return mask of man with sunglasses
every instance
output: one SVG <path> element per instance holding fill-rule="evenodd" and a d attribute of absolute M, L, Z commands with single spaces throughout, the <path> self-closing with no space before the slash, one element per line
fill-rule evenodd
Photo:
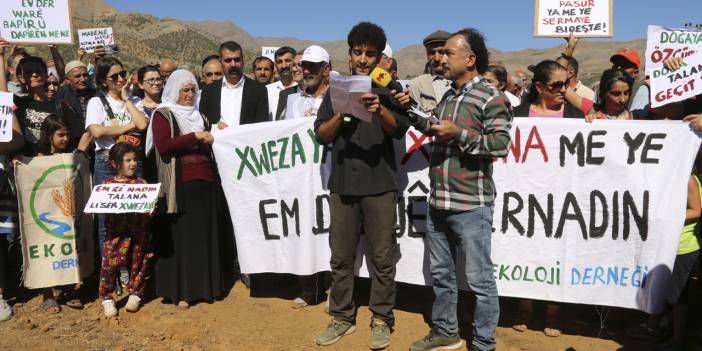
<path fill-rule="evenodd" d="M 219 55 L 211 55 L 204 59 L 202 69 L 203 75 L 202 84 L 207 85 L 223 79 L 223 70 Z"/>
<path fill-rule="evenodd" d="M 234 41 L 228 41 L 221 44 L 219 50 L 220 61 L 222 65 L 224 78 L 221 84 L 217 83 L 203 86 L 199 108 L 201 113 L 214 125 L 221 129 L 232 126 L 268 121 L 268 100 L 266 87 L 251 78 L 244 76 L 243 71 L 244 64 L 242 47 Z"/>

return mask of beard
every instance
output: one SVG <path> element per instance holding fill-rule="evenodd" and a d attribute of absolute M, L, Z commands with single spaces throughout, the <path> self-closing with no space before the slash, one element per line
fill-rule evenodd
<path fill-rule="evenodd" d="M 287 66 L 289 67 L 284 67 L 280 69 L 279 74 L 281 77 L 285 77 L 288 78 L 292 76 L 292 67 L 291 67 Z"/>

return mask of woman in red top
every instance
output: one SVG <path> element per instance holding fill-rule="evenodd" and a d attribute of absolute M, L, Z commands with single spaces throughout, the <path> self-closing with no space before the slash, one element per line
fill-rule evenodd
<path fill-rule="evenodd" d="M 156 294 L 176 304 L 179 309 L 187 309 L 192 302 L 199 300 L 211 301 L 225 294 L 231 286 L 233 275 L 233 243 L 230 230 L 226 230 L 228 216 L 220 211 L 224 200 L 211 151 L 212 135 L 208 132 L 209 126 L 196 107 L 199 96 L 197 82 L 191 72 L 177 69 L 169 78 L 163 92 L 162 102 L 154 112 L 147 136 L 146 147 L 147 155 L 155 145 L 155 155 L 161 187 L 161 209 L 165 212 L 155 218 L 156 231 L 154 241 L 157 258 L 155 275 Z"/>

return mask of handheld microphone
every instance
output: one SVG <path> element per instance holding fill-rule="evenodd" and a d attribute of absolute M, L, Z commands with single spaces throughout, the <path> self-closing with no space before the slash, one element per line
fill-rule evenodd
<path fill-rule="evenodd" d="M 377 65 L 371 72 L 370 76 L 373 83 L 375 85 L 382 88 L 386 88 L 390 90 L 394 90 L 399 92 L 403 90 L 403 86 L 396 80 L 392 76 L 389 72 L 382 68 Z"/>

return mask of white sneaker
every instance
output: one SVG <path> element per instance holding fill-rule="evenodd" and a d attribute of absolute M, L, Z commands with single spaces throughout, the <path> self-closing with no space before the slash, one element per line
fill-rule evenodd
<path fill-rule="evenodd" d="M 125 307 L 126 310 L 130 312 L 136 312 L 139 310 L 141 298 L 135 295 L 130 295 L 128 299 L 128 301 Z"/>
<path fill-rule="evenodd" d="M 8 303 L 7 302 L 0 293 L 0 321 L 5 321 L 10 319 L 12 315 L 12 310 Z"/>
<path fill-rule="evenodd" d="M 102 302 L 104 310 L 104 315 L 109 318 L 112 317 L 117 316 L 118 312 L 117 308 L 115 306 L 115 301 L 111 299 L 107 299 Z"/>

